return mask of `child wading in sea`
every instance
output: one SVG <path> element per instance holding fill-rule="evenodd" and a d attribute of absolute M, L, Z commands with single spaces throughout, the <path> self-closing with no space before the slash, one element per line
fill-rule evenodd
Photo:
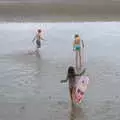
<path fill-rule="evenodd" d="M 74 67 L 70 66 L 68 69 L 66 80 L 61 80 L 61 84 L 62 83 L 69 81 L 69 91 L 71 100 L 73 103 L 73 99 L 72 94 L 74 90 L 75 92 L 76 86 L 77 75 L 78 76 L 80 77 L 81 76 L 85 73 L 86 69 L 82 69 L 84 70 L 79 74 L 76 74 L 75 71 Z"/>
<path fill-rule="evenodd" d="M 81 40 L 79 35 L 77 34 L 76 33 L 74 37 L 75 39 L 73 43 L 73 49 L 76 53 L 75 62 L 76 60 L 76 67 L 78 70 L 79 66 L 80 63 L 80 68 L 82 64 L 81 61 L 81 48 L 83 47 L 84 49 L 84 44 L 83 40 Z M 79 60 L 79 64 L 78 63 L 78 58 Z"/>
<path fill-rule="evenodd" d="M 42 31 L 43 30 L 39 29 L 38 28 L 37 33 L 33 39 L 33 41 L 32 39 L 33 44 L 36 39 L 36 53 L 39 49 L 40 47 L 41 49 L 41 40 L 45 40 L 42 38 L 42 33 L 41 35 Z"/>

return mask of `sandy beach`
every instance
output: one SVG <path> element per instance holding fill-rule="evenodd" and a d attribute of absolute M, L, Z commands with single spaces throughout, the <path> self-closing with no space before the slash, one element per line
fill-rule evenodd
<path fill-rule="evenodd" d="M 104 1 L 98 2 L 93 1 L 89 2 L 82 1 L 80 2 L 75 2 L 74 5 L 71 1 L 71 4 L 66 2 L 50 3 L 45 2 L 37 3 L 27 3 L 29 2 L 20 3 L 14 2 L 16 3 L 4 3 L 0 2 L 0 21 L 13 22 L 59 22 L 63 21 L 63 22 L 67 21 L 71 22 L 84 21 L 119 21 L 120 19 L 119 10 L 120 12 L 120 5 L 117 1 L 113 2 L 102 2 Z"/>

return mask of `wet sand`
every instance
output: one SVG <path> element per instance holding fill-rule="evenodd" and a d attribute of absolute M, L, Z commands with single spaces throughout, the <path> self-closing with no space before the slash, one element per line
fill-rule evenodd
<path fill-rule="evenodd" d="M 39 3 L 1 3 L 0 6 L 0 21 L 7 22 L 63 22 L 68 21 L 72 22 L 83 21 L 119 21 L 120 19 L 119 10 L 120 12 L 120 5 L 118 2 L 108 3 L 99 2 L 95 3 L 94 2 L 90 3 L 80 2 L 82 3 L 76 4 L 71 4 L 65 3 L 67 4 L 61 3 Z"/>

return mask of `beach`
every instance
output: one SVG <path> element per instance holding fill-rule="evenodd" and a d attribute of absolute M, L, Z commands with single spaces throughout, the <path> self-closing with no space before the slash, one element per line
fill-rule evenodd
<path fill-rule="evenodd" d="M 82 3 L 81 7 L 77 3 L 78 1 L 76 0 L 76 4 L 71 3 L 71 5 L 60 3 L 49 4 L 47 3 L 31 3 L 8 3 L 8 1 L 0 4 L 0 119 L 3 120 L 71 120 L 119 120 L 120 108 L 120 86 L 119 88 L 120 80 L 120 57 L 118 53 L 120 49 L 120 35 L 119 8 L 117 3 L 113 4 L 109 2 L 109 5 L 105 3 L 104 8 L 106 12 L 97 7 L 90 10 L 86 10 L 87 3 Z M 68 84 L 61 84 L 59 80 L 65 79 L 68 66 L 72 65 L 75 66 L 75 61 L 74 59 L 75 55 L 72 49 L 72 44 L 75 33 L 78 33 L 85 43 L 84 59 L 87 70 L 86 74 L 90 77 L 90 82 L 84 99 L 80 106 L 81 107 L 75 107 L 71 109 L 68 87 Z M 32 44 L 32 40 L 38 28 L 42 28 L 45 41 L 42 41 L 42 46 L 40 50 L 40 56 L 31 53 L 35 50 L 35 46 Z M 102 7 L 103 1 L 99 3 Z"/>
<path fill-rule="evenodd" d="M 84 1 L 80 2 L 70 3 L 65 2 L 51 3 L 46 2 L 36 3 L 23 2 L 19 3 L 18 2 L 12 3 L 5 3 L 0 2 L 0 21 L 7 22 L 69 22 L 89 21 L 119 21 L 120 19 L 119 10 L 120 12 L 120 3 L 116 1 L 114 2 L 102 2 L 104 1 L 98 2 L 93 1 L 91 2 Z"/>

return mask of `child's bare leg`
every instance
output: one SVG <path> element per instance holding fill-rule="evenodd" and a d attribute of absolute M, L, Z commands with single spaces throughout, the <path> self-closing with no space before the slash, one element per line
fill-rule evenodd
<path fill-rule="evenodd" d="M 76 51 L 76 69 L 78 69 L 78 51 Z"/>
<path fill-rule="evenodd" d="M 72 88 L 69 88 L 69 92 L 71 101 L 71 104 L 73 102 L 72 93 Z"/>
<path fill-rule="evenodd" d="M 35 52 L 36 52 L 38 48 L 36 44 Z"/>
<path fill-rule="evenodd" d="M 81 59 L 81 51 L 79 51 L 79 58 L 80 68 L 82 64 Z"/>
<path fill-rule="evenodd" d="M 36 49 L 35 52 L 38 53 L 39 51 L 39 47 L 40 46 L 36 45 Z"/>

